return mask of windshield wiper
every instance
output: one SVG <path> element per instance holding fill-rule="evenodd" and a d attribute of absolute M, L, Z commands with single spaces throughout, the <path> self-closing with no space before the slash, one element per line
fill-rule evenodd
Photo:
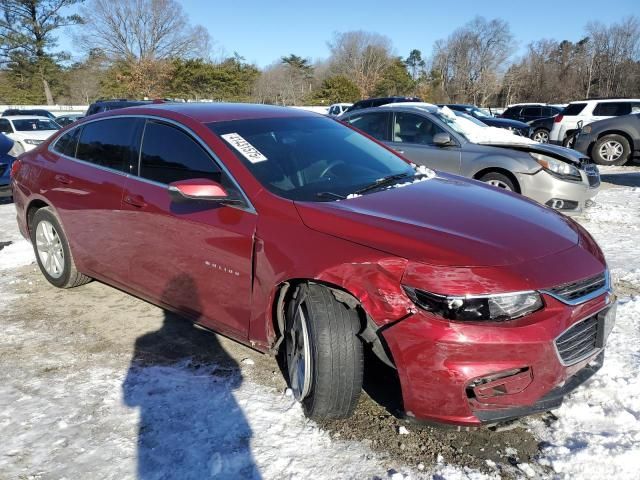
<path fill-rule="evenodd" d="M 320 192 L 316 194 L 316 197 L 322 199 L 330 199 L 328 198 L 338 199 L 342 200 L 347 198 L 346 196 L 332 192 Z"/>
<path fill-rule="evenodd" d="M 374 182 L 354 192 L 355 195 L 359 195 L 374 189 L 391 184 L 400 179 L 410 176 L 410 173 L 403 173 L 391 175 L 378 179 Z"/>

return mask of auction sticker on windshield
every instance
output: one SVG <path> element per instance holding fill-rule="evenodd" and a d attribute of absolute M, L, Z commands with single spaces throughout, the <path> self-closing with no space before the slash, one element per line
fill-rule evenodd
<path fill-rule="evenodd" d="M 240 135 L 237 133 L 222 134 L 221 137 L 225 140 L 239 152 L 248 160 L 252 163 L 256 163 L 268 160 L 263 154 Z"/>

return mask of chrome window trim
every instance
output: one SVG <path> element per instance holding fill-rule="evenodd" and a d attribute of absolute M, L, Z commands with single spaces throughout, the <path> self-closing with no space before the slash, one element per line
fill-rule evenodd
<path fill-rule="evenodd" d="M 563 360 L 558 349 L 557 342 L 558 339 L 571 329 L 590 318 L 598 315 L 609 308 L 611 308 L 613 302 L 608 302 L 607 305 L 596 312 L 581 319 L 577 321 L 563 331 L 553 339 L 554 350 L 561 365 L 565 367 L 571 366 L 576 364 L 586 359 L 603 351 L 606 347 L 597 348 L 568 363 Z"/>
<path fill-rule="evenodd" d="M 605 279 L 604 285 L 600 288 L 582 297 L 580 297 L 574 300 L 567 300 L 556 294 L 547 290 L 540 290 L 540 292 L 550 296 L 559 301 L 567 305 L 576 306 L 594 299 L 606 293 L 611 293 L 610 276 L 608 269 L 606 269 L 604 273 Z"/>
<path fill-rule="evenodd" d="M 55 150 L 55 146 L 61 137 L 74 130 L 82 127 L 88 124 L 105 120 L 117 118 L 137 118 L 145 120 L 143 132 L 140 142 L 140 150 L 138 156 L 138 174 L 140 170 L 140 161 L 142 146 L 142 141 L 144 137 L 144 129 L 146 129 L 146 120 L 153 120 L 166 123 L 174 126 L 183 131 L 198 143 L 212 159 L 222 172 L 227 175 L 233 184 L 239 191 L 246 205 L 225 204 L 225 206 L 242 210 L 250 213 L 257 214 L 256 210 L 249 198 L 226 166 L 205 142 L 194 132 L 189 128 L 174 120 L 156 115 L 130 114 L 123 114 L 86 120 L 70 129 L 65 132 L 48 145 L 48 151 L 53 154 L 75 162 L 95 167 L 101 170 L 123 175 L 128 178 L 138 180 L 146 183 L 164 188 L 168 190 L 169 186 L 165 184 L 144 178 L 137 175 L 98 165 L 65 155 Z"/>

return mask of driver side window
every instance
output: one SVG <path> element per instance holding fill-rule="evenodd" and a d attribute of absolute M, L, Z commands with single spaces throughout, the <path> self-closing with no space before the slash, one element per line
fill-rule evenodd
<path fill-rule="evenodd" d="M 434 145 L 433 138 L 437 133 L 446 133 L 443 129 L 435 124 L 430 120 L 423 116 L 409 113 L 396 113 L 394 117 L 393 132 L 393 142 L 427 145 Z"/>

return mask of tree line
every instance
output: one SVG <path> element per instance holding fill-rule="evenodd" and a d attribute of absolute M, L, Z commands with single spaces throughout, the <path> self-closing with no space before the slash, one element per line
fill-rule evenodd
<path fill-rule="evenodd" d="M 414 95 L 433 103 L 450 102 L 497 106 L 526 101 L 562 103 L 577 99 L 599 96 L 640 97 L 640 20 L 633 15 L 608 25 L 593 21 L 584 27 L 584 35 L 578 41 L 545 39 L 530 43 L 523 54 L 516 58 L 515 38 L 506 21 L 479 17 L 456 29 L 446 38 L 436 41 L 429 56 L 414 48 L 406 56 L 397 54 L 391 39 L 378 33 L 362 31 L 335 32 L 328 42 L 329 57 L 315 62 L 295 53 L 287 53 L 262 70 L 237 53 L 224 54 L 216 46 L 205 27 L 191 23 L 177 0 L 0 0 L 0 104 L 87 104 L 99 98 L 170 98 L 190 100 L 245 101 L 283 105 L 324 104 L 353 101 L 371 96 Z M 72 35 L 76 50 L 84 52 L 80 60 L 59 49 L 57 40 L 60 35 Z"/>

